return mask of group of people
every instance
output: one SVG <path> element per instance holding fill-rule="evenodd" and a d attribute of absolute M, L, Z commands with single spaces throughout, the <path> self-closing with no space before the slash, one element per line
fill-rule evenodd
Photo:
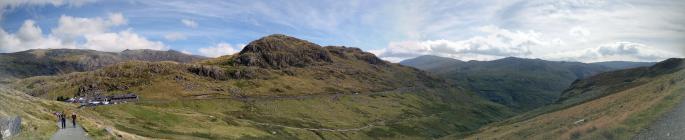
<path fill-rule="evenodd" d="M 61 122 L 61 129 L 67 128 L 66 127 L 66 120 L 67 118 L 64 112 L 55 112 L 55 114 L 57 117 L 59 122 Z M 76 113 L 74 112 L 73 111 L 71 117 L 72 121 L 72 125 L 75 129 L 76 125 Z"/>

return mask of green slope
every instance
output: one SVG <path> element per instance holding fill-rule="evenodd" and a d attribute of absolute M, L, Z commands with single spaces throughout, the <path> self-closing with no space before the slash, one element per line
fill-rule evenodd
<path fill-rule="evenodd" d="M 485 124 L 503 119 L 514 114 L 505 107 L 482 98 L 467 90 L 453 87 L 416 69 L 382 61 L 370 53 L 354 48 L 331 46 L 324 47 L 302 40 L 282 35 L 272 35 L 251 42 L 240 53 L 190 64 L 170 62 L 149 62 L 133 61 L 120 63 L 92 71 L 52 76 L 31 77 L 13 83 L 14 87 L 32 95 L 46 99 L 54 99 L 59 96 L 136 93 L 141 96 L 141 102 L 122 105 L 106 106 L 86 109 L 101 128 L 112 127 L 125 137 L 138 137 L 176 139 L 382 139 L 427 139 L 470 132 Z"/>
<path fill-rule="evenodd" d="M 591 64 L 601 65 L 607 67 L 609 67 L 615 69 L 626 69 L 640 67 L 648 67 L 653 65 L 657 63 L 655 62 L 640 62 L 622 61 L 608 61 L 604 62 L 600 62 L 590 63 Z"/>
<path fill-rule="evenodd" d="M 477 133 L 468 137 L 470 139 L 547 139 L 551 138 L 558 139 L 629 139 L 643 128 L 681 101 L 685 94 L 685 59 L 672 58 L 658 63 L 653 66 L 614 71 L 603 73 L 581 80 L 577 81 L 562 94 L 562 98 L 554 103 L 517 116 L 507 120 L 489 125 Z M 450 139 L 459 136 L 451 136 Z"/>
<path fill-rule="evenodd" d="M 575 62 L 566 62 L 548 61 L 537 59 L 527 59 L 510 57 L 491 61 L 472 61 L 464 62 L 456 60 L 450 64 L 445 62 L 446 58 L 434 57 L 420 57 L 416 59 L 422 59 L 431 58 L 426 60 L 406 60 L 400 63 L 412 66 L 416 66 L 429 72 L 436 76 L 445 78 L 458 86 L 467 87 L 475 91 L 481 96 L 493 101 L 510 107 L 521 112 L 536 108 L 552 102 L 558 98 L 560 93 L 575 80 L 601 72 L 610 70 L 611 68 L 602 66 Z M 424 67 L 414 62 L 430 63 L 435 60 L 441 63 L 440 67 Z"/>

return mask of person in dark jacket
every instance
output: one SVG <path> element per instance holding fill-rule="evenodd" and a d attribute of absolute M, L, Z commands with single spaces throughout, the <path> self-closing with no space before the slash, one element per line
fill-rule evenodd
<path fill-rule="evenodd" d="M 66 115 L 63 113 L 61 113 L 61 118 L 62 128 L 66 128 Z"/>
<path fill-rule="evenodd" d="M 76 112 L 72 112 L 72 116 L 71 114 L 72 120 L 72 125 L 74 129 L 76 126 Z"/>

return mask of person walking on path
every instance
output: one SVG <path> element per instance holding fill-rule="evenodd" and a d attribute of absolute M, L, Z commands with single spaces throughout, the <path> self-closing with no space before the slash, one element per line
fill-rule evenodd
<path fill-rule="evenodd" d="M 57 122 L 60 123 L 61 123 L 61 116 L 60 112 L 55 112 L 54 114 L 57 118 Z M 61 124 L 60 124 L 57 126 L 61 128 Z"/>
<path fill-rule="evenodd" d="M 72 116 L 71 114 L 72 120 L 72 125 L 75 129 L 76 127 L 76 112 L 72 112 Z"/>
<path fill-rule="evenodd" d="M 61 113 L 61 120 L 63 130 L 65 127 L 66 129 L 66 115 L 63 113 Z"/>

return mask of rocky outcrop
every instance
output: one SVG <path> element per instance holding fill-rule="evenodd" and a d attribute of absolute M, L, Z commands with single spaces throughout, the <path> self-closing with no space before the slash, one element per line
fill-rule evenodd
<path fill-rule="evenodd" d="M 0 117 L 0 139 L 9 139 L 10 137 L 15 135 L 19 133 L 21 129 L 21 123 L 22 119 L 18 116 L 13 116 L 15 117 Z"/>
<path fill-rule="evenodd" d="M 256 40 L 249 43 L 234 59 L 236 65 L 251 66 L 256 66 L 264 68 L 280 69 L 290 67 L 292 66 L 297 67 L 326 64 L 333 61 L 329 52 L 318 45 L 307 41 L 284 35 L 278 34 L 274 34 Z"/>
<path fill-rule="evenodd" d="M 360 60 L 366 62 L 370 64 L 379 65 L 386 64 L 388 63 L 384 61 L 377 57 L 373 54 L 368 52 L 365 52 L 358 48 L 341 46 L 325 46 L 327 47 L 323 47 L 330 52 L 332 54 L 338 57 L 345 59 L 353 59 Z"/>

